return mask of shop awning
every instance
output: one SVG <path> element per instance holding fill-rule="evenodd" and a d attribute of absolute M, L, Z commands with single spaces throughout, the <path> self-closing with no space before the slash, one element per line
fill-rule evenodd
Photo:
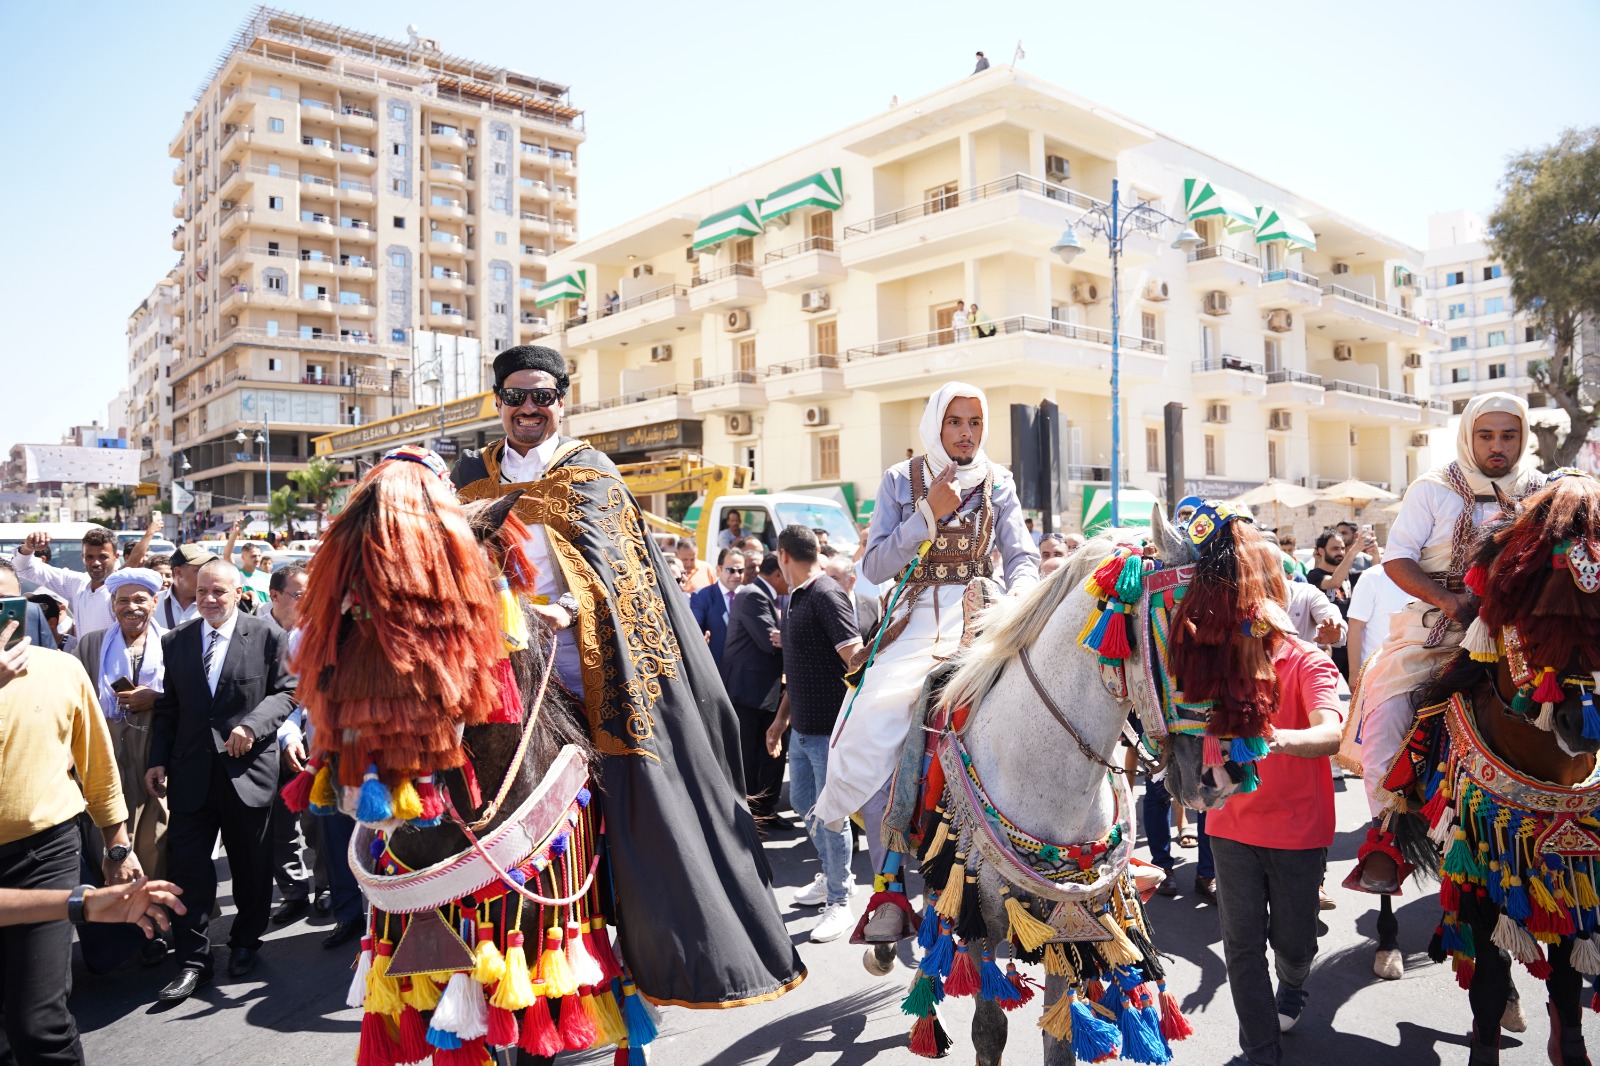
<path fill-rule="evenodd" d="M 1315 236 L 1309 225 L 1296 218 L 1268 207 L 1260 207 L 1258 211 L 1258 219 L 1255 229 L 1255 240 L 1257 244 L 1273 241 L 1284 241 L 1291 247 L 1309 251 L 1316 249 Z"/>
<path fill-rule="evenodd" d="M 583 299 L 586 295 L 586 271 L 579 271 L 551 280 L 539 287 L 535 306 L 541 308 L 567 299 Z"/>
<path fill-rule="evenodd" d="M 693 247 L 697 250 L 715 246 L 727 240 L 739 237 L 752 237 L 761 233 L 763 228 L 760 219 L 760 201 L 752 200 L 704 218 L 695 230 Z"/>
<path fill-rule="evenodd" d="M 770 223 L 799 208 L 816 207 L 832 210 L 840 209 L 843 203 L 842 184 L 842 172 L 840 168 L 830 168 L 773 191 L 761 203 L 760 219 L 764 223 Z"/>
<path fill-rule="evenodd" d="M 1109 485 L 1084 485 L 1083 492 L 1082 533 L 1090 536 L 1108 527 L 1110 522 L 1111 500 L 1111 489 Z M 1119 493 L 1120 527 L 1150 527 L 1152 511 L 1159 501 L 1149 492 L 1125 486 Z"/>
<path fill-rule="evenodd" d="M 1188 178 L 1184 184 L 1186 214 L 1190 221 L 1202 218 L 1220 218 L 1228 231 L 1234 233 L 1252 231 L 1256 228 L 1257 216 L 1255 207 L 1239 195 L 1202 179 Z"/>
<path fill-rule="evenodd" d="M 1411 270 L 1402 266 L 1396 266 L 1393 271 L 1394 275 L 1394 286 L 1399 287 L 1411 286 L 1415 284 L 1415 276 Z"/>

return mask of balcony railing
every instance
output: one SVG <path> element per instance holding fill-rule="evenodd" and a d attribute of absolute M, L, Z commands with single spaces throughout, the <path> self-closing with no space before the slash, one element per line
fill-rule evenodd
<path fill-rule="evenodd" d="M 1067 465 L 1065 469 L 1069 480 L 1074 481 L 1109 482 L 1111 477 L 1109 466 L 1075 465 Z M 1131 473 L 1126 463 L 1122 465 L 1121 472 L 1121 483 L 1125 486 L 1131 485 Z"/>
<path fill-rule="evenodd" d="M 1038 333 L 1110 347 L 1113 334 L 1108 330 L 1068 323 L 1031 315 L 1018 315 L 992 322 L 997 334 Z M 885 341 L 872 346 L 853 348 L 846 353 L 846 360 L 851 361 L 940 347 L 969 341 L 958 339 L 955 327 Z M 1159 341 L 1120 335 L 1120 347 L 1157 355 L 1164 354 L 1164 345 Z M 979 338 L 974 327 L 966 327 L 971 343 L 980 343 L 989 338 Z"/>
<path fill-rule="evenodd" d="M 1065 187 L 1019 173 L 975 187 L 936 197 L 910 207 L 880 215 L 867 221 L 846 227 L 844 233 L 845 239 L 862 236 L 969 204 L 1019 192 L 1027 192 L 1060 201 L 1067 206 L 1086 210 L 1101 206 L 1101 202 Z"/>
<path fill-rule="evenodd" d="M 789 361 L 768 366 L 765 371 L 769 377 L 820 369 L 838 369 L 841 364 L 841 357 L 833 354 L 823 354 Z"/>
<path fill-rule="evenodd" d="M 756 384 L 760 383 L 762 376 L 760 372 L 753 370 L 741 370 L 717 376 L 698 378 L 694 380 L 692 387 L 695 392 L 728 385 L 747 384 Z"/>
<path fill-rule="evenodd" d="M 1316 387 L 1324 387 L 1323 379 L 1318 375 L 1292 370 L 1276 370 L 1267 372 L 1267 381 L 1268 385 L 1288 383 L 1303 384 Z"/>
<path fill-rule="evenodd" d="M 1340 297 L 1387 313 L 1413 321 L 1417 320 L 1417 316 L 1405 308 L 1383 302 L 1365 294 L 1334 284 L 1322 285 L 1322 294 Z"/>
<path fill-rule="evenodd" d="M 1260 258 L 1226 246 L 1217 245 L 1197 249 L 1189 254 L 1188 261 L 1192 263 L 1215 259 L 1222 259 L 1238 262 L 1255 267 L 1260 267 Z"/>
<path fill-rule="evenodd" d="M 784 248 L 766 253 L 764 262 L 770 263 L 813 251 L 834 252 L 836 243 L 832 237 L 818 236 Z"/>
<path fill-rule="evenodd" d="M 680 285 L 671 285 L 662 287 L 628 299 L 620 301 L 607 311 L 607 314 L 614 314 L 674 296 L 683 296 L 687 294 L 688 287 Z"/>
<path fill-rule="evenodd" d="M 753 263 L 747 262 L 737 262 L 708 273 L 694 277 L 691 281 L 691 287 L 697 287 L 734 276 L 755 277 L 756 269 Z"/>
<path fill-rule="evenodd" d="M 1263 365 L 1242 360 L 1227 356 L 1215 359 L 1203 359 L 1194 361 L 1190 369 L 1194 373 L 1221 371 L 1235 371 L 1258 375 L 1265 375 L 1265 369 Z"/>
<path fill-rule="evenodd" d="M 253 344 L 267 342 L 276 347 L 292 348 L 343 349 L 351 347 L 378 346 L 382 343 L 376 335 L 362 331 L 354 331 L 336 336 L 323 333 L 304 337 L 297 332 L 270 332 L 266 328 L 252 327 L 233 327 L 218 335 L 218 345 L 241 343 Z M 398 350 L 404 347 L 400 343 L 388 346 Z"/>
<path fill-rule="evenodd" d="M 1393 392 L 1389 390 L 1336 379 L 1325 381 L 1325 387 L 1330 391 L 1334 391 L 1392 402 L 1422 406 L 1429 406 L 1431 402 L 1409 394 Z"/>
<path fill-rule="evenodd" d="M 1265 285 L 1271 283 L 1281 281 L 1293 281 L 1321 289 L 1321 284 L 1319 278 L 1293 270 L 1285 269 L 1266 270 L 1261 279 L 1261 284 Z"/>
<path fill-rule="evenodd" d="M 688 385 L 676 383 L 573 406 L 567 409 L 568 415 L 573 415 L 614 408 L 671 396 L 689 396 L 694 389 Z"/>

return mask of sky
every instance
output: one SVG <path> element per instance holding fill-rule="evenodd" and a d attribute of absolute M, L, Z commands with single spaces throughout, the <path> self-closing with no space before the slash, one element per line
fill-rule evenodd
<path fill-rule="evenodd" d="M 1023 46 L 1021 68 L 1421 249 L 1432 211 L 1491 209 L 1507 156 L 1551 142 L 1565 127 L 1600 123 L 1600 79 L 1584 75 L 1600 26 L 1596 0 L 1343 0 L 1337 3 L 1144 0 L 1137 2 L 880 3 L 875 0 L 812 0 L 789 6 L 734 0 L 471 4 L 393 0 L 283 0 L 287 11 L 399 39 L 411 22 L 447 52 L 571 85 L 573 105 L 585 111 L 589 139 L 579 154 L 580 238 L 594 234 L 776 156 L 970 74 L 977 49 L 1004 64 Z M 0 269 L 10 306 L 0 370 L 13 389 L 0 409 L 0 443 L 57 441 L 67 427 L 100 418 L 126 379 L 126 318 L 178 259 L 170 245 L 173 162 L 165 151 L 211 67 L 254 5 L 232 2 L 25 4 L 6 0 L 7 62 L 0 66 L 0 93 L 13 103 L 0 186 L 14 209 Z M 36 152 L 39 166 L 16 165 Z"/>

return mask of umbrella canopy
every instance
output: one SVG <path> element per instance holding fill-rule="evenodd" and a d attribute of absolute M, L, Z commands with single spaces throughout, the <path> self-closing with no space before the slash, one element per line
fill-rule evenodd
<path fill-rule="evenodd" d="M 1245 506 L 1256 506 L 1269 504 L 1294 508 L 1315 502 L 1323 497 L 1316 491 L 1291 482 L 1275 479 L 1270 479 L 1261 485 L 1233 498 L 1231 502 Z"/>
<path fill-rule="evenodd" d="M 1400 499 L 1397 495 L 1379 487 L 1356 479 L 1349 479 L 1321 491 L 1322 499 L 1332 502 L 1343 503 L 1349 505 L 1353 518 L 1355 508 L 1380 500 L 1389 501 Z"/>

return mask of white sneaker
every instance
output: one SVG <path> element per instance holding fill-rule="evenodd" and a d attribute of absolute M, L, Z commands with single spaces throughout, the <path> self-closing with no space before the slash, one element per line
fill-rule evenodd
<path fill-rule="evenodd" d="M 825 874 L 818 873 L 810 884 L 795 892 L 792 901 L 794 905 L 812 907 L 821 906 L 828 900 Z"/>
<path fill-rule="evenodd" d="M 847 902 L 828 905 L 824 909 L 818 922 L 811 932 L 810 938 L 813 943 L 824 943 L 832 941 L 852 931 L 855 924 L 855 919 Z"/>

